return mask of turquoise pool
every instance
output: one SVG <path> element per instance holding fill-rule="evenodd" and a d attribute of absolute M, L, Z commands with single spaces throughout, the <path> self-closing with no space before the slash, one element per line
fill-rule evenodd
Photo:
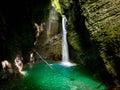
<path fill-rule="evenodd" d="M 101 82 L 93 78 L 91 73 L 83 67 L 79 65 L 75 66 L 68 67 L 64 66 L 59 63 L 55 63 L 49 62 L 49 63 L 53 69 L 51 69 L 48 65 L 43 62 L 38 63 L 34 64 L 32 68 L 28 68 L 26 69 L 27 73 L 28 74 L 24 77 L 24 81 L 23 83 L 27 86 L 23 88 L 29 89 L 28 88 L 32 90 L 108 90 L 106 85 L 102 84 L 101 83 Z"/>

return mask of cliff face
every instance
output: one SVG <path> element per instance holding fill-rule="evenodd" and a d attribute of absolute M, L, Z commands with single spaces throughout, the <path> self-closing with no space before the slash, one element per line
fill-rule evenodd
<path fill-rule="evenodd" d="M 75 57 L 80 63 L 85 64 L 86 64 L 88 68 L 89 66 L 91 70 L 96 67 L 96 70 L 100 70 L 100 69 L 105 67 L 112 77 L 117 77 L 118 80 L 120 78 L 118 77 L 120 74 L 118 68 L 119 66 L 120 68 L 120 47 L 119 49 L 120 43 L 120 19 L 119 21 L 120 15 L 120 8 L 119 10 L 120 4 L 120 0 L 76 0 L 77 1 L 71 0 L 59 0 L 58 4 L 59 3 L 61 7 L 61 8 L 58 7 L 62 14 L 66 15 L 66 16 L 68 20 L 68 27 L 67 25 L 68 33 L 68 41 L 69 41 L 71 57 Z M 57 8 L 57 3 L 56 6 Z"/>
<path fill-rule="evenodd" d="M 107 70 L 115 76 L 120 75 L 120 72 L 118 71 L 118 67 L 120 67 L 120 47 L 119 49 L 120 43 L 120 11 L 120 0 L 99 0 L 94 2 L 87 2 L 82 5 L 83 11 L 83 13 L 86 18 L 86 25 L 89 30 L 91 36 L 91 40 L 93 40 L 97 46 L 99 50 L 100 54 L 100 55 L 105 63 Z"/>
<path fill-rule="evenodd" d="M 119 21 L 120 16 L 120 12 L 118 11 L 120 11 L 119 6 L 120 8 L 120 1 L 118 0 L 103 0 L 105 1 L 101 0 L 96 1 L 91 3 L 89 2 L 88 4 L 87 2 L 81 6 L 84 8 L 84 12 L 83 10 L 85 16 L 87 19 L 86 24 L 89 29 L 92 33 L 91 34 L 97 33 L 99 30 L 105 29 L 105 28 L 110 26 L 112 27 L 119 26 L 120 20 Z"/>

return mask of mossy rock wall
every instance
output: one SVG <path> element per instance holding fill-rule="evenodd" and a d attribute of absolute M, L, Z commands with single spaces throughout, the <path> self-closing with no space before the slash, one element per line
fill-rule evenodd
<path fill-rule="evenodd" d="M 82 6 L 83 10 L 84 9 L 83 13 L 86 18 L 86 25 L 90 32 L 91 38 L 91 40 L 93 40 L 98 48 L 100 53 L 100 55 L 105 63 L 106 63 L 105 65 L 109 72 L 116 76 L 116 73 L 119 77 L 120 73 L 119 70 L 116 68 L 120 67 L 120 47 L 119 49 L 120 43 L 120 19 L 119 21 L 120 15 L 120 1 L 118 0 L 98 0 L 96 1 L 91 1 L 85 2 Z"/>
<path fill-rule="evenodd" d="M 67 25 L 68 31 L 68 41 L 69 41 L 71 57 L 76 57 L 80 61 L 82 56 L 89 57 L 85 63 L 91 68 L 97 68 L 95 69 L 100 70 L 100 68 L 106 68 L 109 73 L 114 77 L 116 77 L 116 75 L 120 76 L 119 70 L 116 68 L 120 67 L 120 48 L 119 50 L 120 42 L 119 44 L 120 40 L 120 19 L 119 21 L 120 15 L 120 11 L 119 7 L 120 5 L 120 1 L 118 0 L 112 1 L 114 0 L 75 0 L 77 1 L 69 0 L 59 0 L 59 1 L 61 8 L 61 13 L 65 15 L 67 15 L 66 16 L 68 20 L 68 27 Z M 95 56 L 98 58 L 92 58 L 89 56 Z M 90 63 L 90 67 L 89 65 L 88 63 Z M 93 61 L 94 63 L 91 62 Z"/>

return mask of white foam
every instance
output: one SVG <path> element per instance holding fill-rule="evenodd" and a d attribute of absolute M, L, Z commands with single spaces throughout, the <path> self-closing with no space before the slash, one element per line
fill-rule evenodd
<path fill-rule="evenodd" d="M 77 66 L 76 65 L 75 63 L 67 62 L 62 62 L 61 65 L 69 67 L 73 66 Z"/>

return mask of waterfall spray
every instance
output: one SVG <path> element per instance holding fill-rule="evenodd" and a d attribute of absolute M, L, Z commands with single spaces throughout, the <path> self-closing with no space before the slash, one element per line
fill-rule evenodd
<path fill-rule="evenodd" d="M 69 61 L 69 53 L 67 39 L 67 35 L 66 24 L 67 20 L 65 16 L 63 14 L 62 19 L 62 31 L 63 29 L 62 40 L 63 40 L 62 43 L 62 65 L 69 66 L 71 66 L 76 65 L 71 63 Z"/>

